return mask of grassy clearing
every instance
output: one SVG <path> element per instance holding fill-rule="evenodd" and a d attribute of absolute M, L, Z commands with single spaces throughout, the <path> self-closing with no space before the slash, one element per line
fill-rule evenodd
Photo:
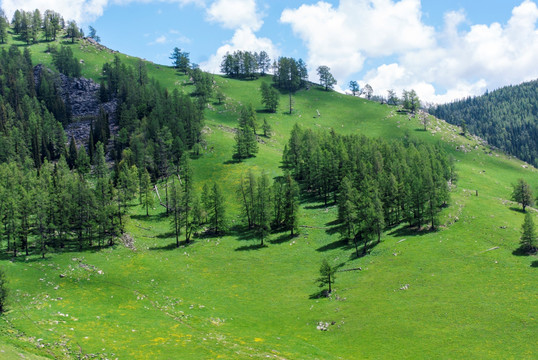
<path fill-rule="evenodd" d="M 247 233 L 235 233 L 222 237 L 197 237 L 192 245 L 176 249 L 163 208 L 155 207 L 147 218 L 143 209 L 133 204 L 127 230 L 135 239 L 136 251 L 120 245 L 98 251 L 49 254 L 45 261 L 32 256 L 11 262 L 4 258 L 0 263 L 10 281 L 10 312 L 5 315 L 0 338 L 0 349 L 14 357 L 19 351 L 51 358 L 74 357 L 81 352 L 122 359 L 283 358 L 353 359 L 358 358 L 534 358 L 538 326 L 537 257 L 515 255 L 523 216 L 509 200 L 512 183 L 522 176 L 536 189 L 538 185 L 537 170 L 518 161 L 488 150 L 475 139 L 460 137 L 458 129 L 433 119 L 427 132 L 416 119 L 397 113 L 395 108 L 314 88 L 294 94 L 294 113 L 288 115 L 288 95 L 283 93 L 277 114 L 263 113 L 257 89 L 269 76 L 255 81 L 239 81 L 216 76 L 215 80 L 227 97 L 224 104 L 213 103 L 206 113 L 205 140 L 208 148 L 193 163 L 198 190 L 207 181 L 218 181 L 226 191 L 232 225 L 239 225 L 238 204 L 234 191 L 241 172 L 265 169 L 272 176 L 280 175 L 279 163 L 289 132 L 296 122 L 307 127 L 393 138 L 408 136 L 441 143 L 455 157 L 460 178 L 450 206 L 442 214 L 444 226 L 436 233 L 417 233 L 403 227 L 389 229 L 369 256 L 356 259 L 350 246 L 340 241 L 329 225 L 336 215 L 336 207 L 313 203 L 302 204 L 301 235 L 291 240 L 286 233 L 271 234 L 264 249 Z M 275 134 L 261 145 L 258 156 L 241 163 L 231 163 L 234 140 L 229 128 L 236 127 L 239 105 L 251 102 L 258 110 L 258 123 L 267 118 Z M 337 272 L 336 293 L 330 298 L 320 298 L 315 282 L 322 257 L 346 270 L 361 267 L 361 271 Z M 84 75 L 98 79 L 101 63 L 112 60 L 113 53 L 88 47 L 76 51 L 85 60 Z M 147 63 L 149 73 L 169 89 L 176 87 L 189 91 L 185 78 L 171 69 Z M 318 322 L 334 322 L 326 333 L 316 329 Z M 35 60 L 47 57 L 39 52 L 41 44 L 32 48 Z M 136 59 L 122 55 L 122 59 L 134 63 Z"/>

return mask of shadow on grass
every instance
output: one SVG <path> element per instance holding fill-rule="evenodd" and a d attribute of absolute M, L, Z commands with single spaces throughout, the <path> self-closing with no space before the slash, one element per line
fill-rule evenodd
<path fill-rule="evenodd" d="M 297 236 L 292 236 L 288 233 L 284 233 L 274 239 L 268 241 L 272 244 L 282 244 L 287 242 L 291 240 Z"/>
<path fill-rule="evenodd" d="M 530 266 L 534 268 L 538 268 L 538 260 L 534 261 L 533 261 Z"/>
<path fill-rule="evenodd" d="M 510 206 L 509 209 L 515 212 L 521 213 L 522 214 L 526 214 L 526 211 L 523 211 L 523 209 L 516 206 Z"/>
<path fill-rule="evenodd" d="M 324 252 L 332 250 L 341 249 L 349 250 L 349 249 L 353 248 L 353 245 L 346 239 L 342 239 L 335 241 L 320 247 L 315 250 L 319 252 Z"/>
<path fill-rule="evenodd" d="M 327 298 L 328 296 L 328 290 L 326 289 L 324 289 L 309 295 L 309 299 L 314 300 L 320 299 L 323 298 Z"/>
<path fill-rule="evenodd" d="M 255 244 L 251 244 L 253 245 L 249 245 L 241 246 L 235 249 L 235 251 L 246 251 L 259 250 L 265 248 L 267 248 L 267 245 Z"/>
<path fill-rule="evenodd" d="M 149 250 L 154 251 L 162 250 L 166 250 L 168 251 L 177 249 L 179 247 L 177 247 L 175 242 L 171 243 L 166 245 L 153 247 L 149 247 Z"/>
<path fill-rule="evenodd" d="M 538 250 L 536 249 L 528 249 L 527 247 L 521 246 L 520 247 L 512 252 L 513 255 L 518 256 L 529 256 L 534 255 L 538 253 Z"/>
<path fill-rule="evenodd" d="M 232 159 L 228 160 L 222 163 L 225 165 L 229 165 L 238 164 L 242 162 L 241 159 Z"/>
<path fill-rule="evenodd" d="M 438 228 L 434 230 L 430 230 L 429 228 L 425 228 L 419 229 L 415 227 L 405 226 L 401 226 L 403 227 L 397 227 L 388 234 L 396 237 L 415 236 L 421 236 L 434 232 L 438 231 Z"/>
<path fill-rule="evenodd" d="M 170 231 L 171 232 L 167 232 L 161 233 L 155 236 L 157 238 L 162 239 L 166 239 L 175 237 L 175 233 Z"/>

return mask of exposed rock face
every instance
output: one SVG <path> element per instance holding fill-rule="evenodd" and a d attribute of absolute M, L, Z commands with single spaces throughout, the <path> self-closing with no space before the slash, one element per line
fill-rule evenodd
<path fill-rule="evenodd" d="M 98 115 L 101 106 L 109 116 L 109 123 L 111 134 L 115 135 L 117 132 L 115 117 L 117 105 L 117 100 L 115 99 L 106 103 L 100 103 L 99 96 L 100 84 L 95 83 L 93 80 L 84 78 L 72 78 L 68 77 L 63 74 L 59 74 L 57 81 L 58 90 L 62 99 L 71 112 L 72 116 L 72 123 L 66 126 L 65 130 L 68 139 L 74 137 L 78 145 L 86 145 L 89 135 L 91 118 Z M 34 69 L 34 82 L 38 88 L 41 71 L 50 71 L 40 63 Z"/>

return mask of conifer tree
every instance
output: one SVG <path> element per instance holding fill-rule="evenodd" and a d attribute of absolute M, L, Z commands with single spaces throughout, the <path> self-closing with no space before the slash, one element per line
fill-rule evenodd
<path fill-rule="evenodd" d="M 327 285 L 328 285 L 328 293 L 330 294 L 332 291 L 332 285 L 333 283 L 334 285 L 336 268 L 331 266 L 325 257 L 322 261 L 321 265 L 319 270 L 320 276 L 316 281 L 319 285 L 319 287 L 323 287 Z"/>
<path fill-rule="evenodd" d="M 146 216 L 149 216 L 149 207 L 153 206 L 154 199 L 152 193 L 151 180 L 150 176 L 146 168 L 141 170 L 140 179 L 140 188 L 139 193 L 141 204 L 143 204 L 145 208 L 146 212 Z"/>
<path fill-rule="evenodd" d="M 520 204 L 521 204 L 523 211 L 525 212 L 527 206 L 532 206 L 534 203 L 533 193 L 531 188 L 529 184 L 523 179 L 519 179 L 517 183 L 513 185 L 512 200 Z"/>
<path fill-rule="evenodd" d="M 527 212 L 523 223 L 521 233 L 522 231 L 521 239 L 520 243 L 523 249 L 528 252 L 534 252 L 537 246 L 537 240 L 533 218 L 530 212 Z"/>
<path fill-rule="evenodd" d="M 176 247 L 180 246 L 179 239 L 183 215 L 182 210 L 182 195 L 183 191 L 179 182 L 179 181 L 173 178 L 171 183 L 169 208 L 171 218 L 170 219 L 171 226 L 175 236 L 176 242 Z"/>

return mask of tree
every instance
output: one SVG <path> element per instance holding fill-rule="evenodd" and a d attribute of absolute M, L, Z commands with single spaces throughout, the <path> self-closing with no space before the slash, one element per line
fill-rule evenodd
<path fill-rule="evenodd" d="M 172 61 L 174 68 L 175 68 L 179 71 L 184 72 L 184 74 L 187 74 L 187 72 L 190 68 L 190 61 L 189 56 L 191 55 L 187 52 L 182 51 L 177 47 L 175 47 L 172 52 L 170 58 Z"/>
<path fill-rule="evenodd" d="M 411 91 L 403 90 L 403 108 L 414 113 L 420 108 L 420 100 L 416 92 L 412 89 Z"/>
<path fill-rule="evenodd" d="M 324 86 L 326 91 L 333 88 L 336 83 L 337 85 L 337 81 L 334 78 L 332 74 L 330 73 L 330 69 L 328 66 L 322 65 L 317 68 L 317 73 L 320 79 L 320 85 Z"/>
<path fill-rule="evenodd" d="M 73 20 L 74 21 L 69 21 L 68 24 L 66 32 L 67 32 L 67 37 L 71 38 L 72 43 L 74 43 L 76 38 L 77 38 L 81 37 L 81 33 L 76 22 Z"/>
<path fill-rule="evenodd" d="M 255 223 L 257 228 L 256 232 L 261 241 L 260 245 L 263 246 L 264 244 L 264 240 L 271 230 L 270 221 L 271 199 L 271 187 L 269 177 L 264 171 L 258 179 L 257 184 L 257 191 L 256 208 L 254 213 L 256 217 Z"/>
<path fill-rule="evenodd" d="M 462 135 L 465 136 L 467 135 L 467 125 L 465 119 L 461 119 L 460 124 L 462 131 Z"/>
<path fill-rule="evenodd" d="M 325 257 L 322 261 L 319 271 L 320 275 L 320 277 L 315 281 L 319 283 L 319 287 L 323 287 L 327 285 L 328 285 L 328 293 L 332 293 L 332 284 L 334 284 L 335 280 L 335 276 L 336 268 L 331 266 Z"/>
<path fill-rule="evenodd" d="M 212 189 L 210 193 L 209 203 L 210 207 L 209 216 L 209 220 L 214 232 L 218 234 L 224 232 L 226 229 L 226 209 L 224 196 L 220 187 L 217 183 L 214 183 Z"/>
<path fill-rule="evenodd" d="M 264 122 L 262 126 L 263 133 L 265 137 L 270 137 L 272 132 L 271 126 L 270 125 L 267 120 L 267 119 L 264 118 Z"/>
<path fill-rule="evenodd" d="M 283 194 L 283 203 L 284 221 L 284 225 L 286 229 L 290 230 L 290 235 L 293 237 L 295 233 L 298 229 L 299 207 L 299 188 L 297 184 L 288 172 L 285 176 Z"/>
<path fill-rule="evenodd" d="M 9 26 L 9 25 L 8 21 L 4 14 L 1 14 L 0 17 L 0 41 L 2 44 L 6 44 Z"/>
<path fill-rule="evenodd" d="M 275 113 L 278 107 L 280 96 L 279 92 L 274 88 L 270 86 L 265 82 L 262 82 L 260 89 L 262 100 L 262 104 L 264 104 L 267 111 L 270 112 Z"/>
<path fill-rule="evenodd" d="M 368 84 L 366 84 L 363 88 L 362 92 L 366 95 L 367 99 L 370 100 L 373 94 L 373 88 Z"/>
<path fill-rule="evenodd" d="M 101 42 L 101 41 L 100 37 L 96 34 L 96 29 L 94 27 L 90 26 L 89 27 L 89 36 L 87 37 L 91 38 L 97 42 L 97 43 Z"/>
<path fill-rule="evenodd" d="M 530 252 L 535 251 L 537 244 L 537 240 L 535 231 L 535 227 L 533 219 L 533 215 L 529 212 L 525 216 L 524 223 L 523 221 L 521 232 L 522 232 L 520 244 L 521 244 L 523 250 Z"/>
<path fill-rule="evenodd" d="M 353 80 L 349 82 L 349 88 L 352 92 L 352 95 L 355 96 L 360 92 L 360 88 L 358 82 L 354 80 Z"/>
<path fill-rule="evenodd" d="M 0 314 L 6 311 L 6 303 L 8 292 L 6 284 L 6 279 L 5 274 L 3 270 L 0 270 Z"/>
<path fill-rule="evenodd" d="M 154 199 L 152 193 L 151 179 L 149 173 L 145 167 L 140 175 L 140 189 L 139 193 L 140 199 L 141 204 L 143 204 L 146 210 L 146 216 L 149 216 L 149 207 L 153 205 Z"/>
<path fill-rule="evenodd" d="M 271 60 L 268 55 L 266 51 L 261 51 L 256 57 L 258 68 L 261 74 L 261 76 L 265 76 L 266 73 L 269 69 L 271 65 Z"/>
<path fill-rule="evenodd" d="M 389 89 L 388 91 L 387 89 L 387 103 L 390 105 L 397 105 L 399 100 L 397 96 L 395 91 L 393 89 Z"/>
<path fill-rule="evenodd" d="M 512 196 L 512 200 L 520 204 L 521 204 L 523 211 L 525 212 L 527 206 L 533 206 L 534 202 L 532 190 L 529 184 L 523 179 L 519 179 L 517 183 L 512 185 L 513 189 Z"/>
<path fill-rule="evenodd" d="M 226 98 L 225 94 L 223 92 L 220 88 L 217 88 L 216 93 L 216 97 L 218 101 L 219 105 L 222 104 L 222 100 L 223 102 Z"/>
<path fill-rule="evenodd" d="M 176 247 L 179 247 L 179 238 L 182 220 L 182 191 L 181 186 L 177 180 L 173 178 L 172 180 L 171 189 L 169 212 L 171 216 L 170 221 L 172 229 L 175 235 L 176 241 Z"/>

